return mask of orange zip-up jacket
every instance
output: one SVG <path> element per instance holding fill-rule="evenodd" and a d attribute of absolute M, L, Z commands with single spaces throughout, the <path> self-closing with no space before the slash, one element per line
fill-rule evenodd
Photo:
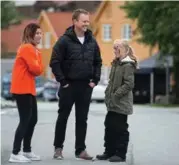
<path fill-rule="evenodd" d="M 18 49 L 15 61 L 12 72 L 12 76 L 11 87 L 10 92 L 14 94 L 31 94 L 35 96 L 36 94 L 36 90 L 35 77 L 41 75 L 43 71 L 42 56 L 40 51 L 35 47 L 31 44 L 22 44 Z"/>

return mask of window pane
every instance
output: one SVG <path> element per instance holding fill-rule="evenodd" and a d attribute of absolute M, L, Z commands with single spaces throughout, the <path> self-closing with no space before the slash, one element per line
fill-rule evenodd
<path fill-rule="evenodd" d="M 50 32 L 46 32 L 45 35 L 45 48 L 47 48 L 47 49 L 51 47 L 51 33 Z"/>
<path fill-rule="evenodd" d="M 38 48 L 41 49 L 43 48 L 42 41 L 42 40 L 41 38 L 39 45 L 38 43 Z"/>
<path fill-rule="evenodd" d="M 103 40 L 111 40 L 111 25 L 107 24 L 104 24 L 103 27 Z"/>
<path fill-rule="evenodd" d="M 122 28 L 121 32 L 122 30 L 122 35 L 121 35 L 123 39 L 129 40 L 130 39 L 131 39 L 132 35 L 131 31 L 132 33 L 131 25 L 127 24 L 126 24 L 125 25 L 124 24 Z"/>

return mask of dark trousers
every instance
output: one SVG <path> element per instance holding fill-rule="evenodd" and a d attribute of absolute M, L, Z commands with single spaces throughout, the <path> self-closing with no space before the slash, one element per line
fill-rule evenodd
<path fill-rule="evenodd" d="M 115 155 L 119 156 L 124 159 L 126 159 L 126 155 L 128 146 L 129 138 L 128 126 L 127 119 L 127 115 L 125 115 L 109 111 L 106 116 L 105 121 L 105 132 L 104 141 L 105 141 L 104 145 L 105 149 L 105 153 L 109 154 L 111 156 Z"/>
<path fill-rule="evenodd" d="M 20 121 L 15 133 L 15 136 L 13 146 L 13 154 L 18 154 L 21 148 L 21 143 L 23 139 L 23 151 L 26 152 L 31 152 L 31 141 L 34 130 L 34 128 L 37 122 L 37 106 L 36 97 L 30 94 L 18 94 L 14 95 L 16 101 L 20 119 Z"/>
<path fill-rule="evenodd" d="M 75 107 L 76 127 L 76 132 L 75 130 L 76 138 L 75 147 L 76 151 L 75 153 L 76 155 L 80 154 L 80 152 L 86 149 L 85 141 L 86 137 L 87 127 L 87 123 L 89 108 L 91 97 L 92 92 L 92 88 L 88 85 L 88 82 L 71 82 L 69 86 L 70 87 L 64 88 L 61 87 L 59 92 L 60 96 L 59 104 L 58 117 L 56 122 L 55 135 L 54 144 L 55 148 L 63 148 L 63 144 L 65 139 L 66 127 L 68 118 L 72 109 L 73 104 L 75 103 Z"/>

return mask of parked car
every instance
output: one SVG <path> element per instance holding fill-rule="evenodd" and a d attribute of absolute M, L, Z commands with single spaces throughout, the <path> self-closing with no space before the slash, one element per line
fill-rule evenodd
<path fill-rule="evenodd" d="M 105 96 L 105 91 L 107 86 L 105 85 L 100 85 L 102 84 L 98 85 L 95 87 L 94 88 L 92 94 L 91 101 L 102 102 L 104 102 Z M 61 98 L 60 97 L 58 93 L 60 86 L 57 87 L 59 88 L 55 90 L 56 92 L 56 96 L 57 100 Z M 53 94 L 53 97 L 55 97 L 54 94 L 55 96 L 55 91 Z"/>
<path fill-rule="evenodd" d="M 6 99 L 7 100 L 13 100 L 13 96 L 10 92 L 11 82 L 12 73 L 7 73 L 3 76 L 2 83 L 2 89 L 1 93 L 2 97 Z M 43 77 L 39 76 L 40 77 L 36 77 L 36 88 L 37 98 L 42 98 L 43 94 L 42 94 L 44 89 L 44 85 L 45 79 Z"/>
<path fill-rule="evenodd" d="M 45 82 L 45 78 L 44 78 L 41 76 L 37 77 L 36 78 L 36 94 L 37 98 L 38 98 L 42 99 L 43 97 L 44 86 Z"/>
<path fill-rule="evenodd" d="M 12 74 L 8 72 L 9 73 L 4 74 L 2 79 L 1 92 L 2 97 L 7 100 L 13 100 L 13 96 L 10 92 L 11 82 L 11 78 Z"/>
<path fill-rule="evenodd" d="M 99 85 L 101 84 L 97 85 L 98 86 L 94 87 L 92 94 L 92 96 L 91 100 L 94 101 L 100 102 L 104 102 L 105 96 L 105 91 L 107 86 L 105 85 Z"/>
<path fill-rule="evenodd" d="M 94 88 L 92 94 L 91 101 L 102 102 L 104 102 L 105 96 L 105 91 L 107 86 L 105 85 L 100 85 L 102 84 L 98 85 L 95 87 Z M 58 93 L 59 89 L 57 89 L 56 96 L 57 99 L 60 99 L 60 97 Z"/>
<path fill-rule="evenodd" d="M 0 96 L 1 109 L 8 108 L 16 108 L 17 106 L 15 101 L 7 100 L 3 98 Z"/>
<path fill-rule="evenodd" d="M 59 85 L 58 81 L 57 83 L 53 78 L 52 80 L 48 80 L 44 85 L 43 95 L 43 99 L 46 101 L 55 101 L 59 99 L 58 97 L 58 93 L 57 95 L 60 86 Z"/>

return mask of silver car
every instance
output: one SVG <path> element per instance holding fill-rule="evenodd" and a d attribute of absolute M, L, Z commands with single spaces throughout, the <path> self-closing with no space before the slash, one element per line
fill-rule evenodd
<path fill-rule="evenodd" d="M 46 101 L 54 101 L 58 100 L 58 96 L 57 95 L 59 87 L 59 83 L 54 80 L 48 80 L 44 85 L 43 95 L 43 99 Z"/>

